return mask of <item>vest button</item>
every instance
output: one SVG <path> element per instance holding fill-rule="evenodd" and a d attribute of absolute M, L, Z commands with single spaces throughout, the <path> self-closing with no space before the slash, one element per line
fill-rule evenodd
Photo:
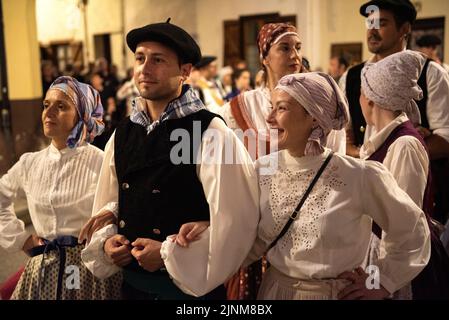
<path fill-rule="evenodd" d="M 159 229 L 155 228 L 153 230 L 154 235 L 155 234 L 160 235 L 161 233 L 161 231 Z"/>
<path fill-rule="evenodd" d="M 123 229 L 124 228 L 126 224 L 124 220 L 120 220 L 119 225 L 119 227 Z"/>
<path fill-rule="evenodd" d="M 365 132 L 365 127 L 363 126 L 360 127 L 360 132 L 363 132 L 361 133 Z"/>
<path fill-rule="evenodd" d="M 125 183 L 122 184 L 122 190 L 128 190 L 129 188 L 129 184 L 125 182 Z"/>

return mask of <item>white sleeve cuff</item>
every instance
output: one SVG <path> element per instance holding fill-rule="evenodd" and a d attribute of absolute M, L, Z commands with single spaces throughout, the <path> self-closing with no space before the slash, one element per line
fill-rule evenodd
<path fill-rule="evenodd" d="M 400 289 L 401 288 L 397 288 L 397 285 L 394 284 L 394 282 L 384 275 L 382 273 L 380 276 L 380 284 L 391 294 Z"/>
<path fill-rule="evenodd" d="M 117 225 L 108 225 L 94 233 L 89 244 L 82 250 L 81 254 L 81 258 L 84 264 L 89 271 L 97 278 L 104 279 L 109 277 L 121 270 L 122 269 L 111 262 L 107 257 L 104 251 L 104 245 L 105 241 L 116 234 L 117 234 Z"/>
<path fill-rule="evenodd" d="M 101 213 L 105 211 L 109 211 L 113 213 L 117 219 L 118 217 L 118 213 L 119 209 L 118 202 L 110 202 L 108 203 L 96 213 L 96 215 Z"/>
<path fill-rule="evenodd" d="M 0 246 L 5 250 L 10 253 L 21 251 L 26 241 L 32 233 L 26 230 L 25 227 L 24 222 L 18 219 L 16 219 L 6 224 L 6 226 L 2 228 L 0 226 L 0 231 L 1 235 L 0 240 Z"/>

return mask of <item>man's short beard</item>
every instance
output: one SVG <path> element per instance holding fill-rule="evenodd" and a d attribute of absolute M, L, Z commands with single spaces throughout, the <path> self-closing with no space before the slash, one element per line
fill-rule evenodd
<path fill-rule="evenodd" d="M 139 92 L 142 98 L 153 101 L 162 101 L 166 100 L 170 98 L 174 95 L 176 91 L 172 92 L 167 92 L 160 94 L 162 93 L 156 92 L 151 94 L 149 93 L 143 94 Z"/>

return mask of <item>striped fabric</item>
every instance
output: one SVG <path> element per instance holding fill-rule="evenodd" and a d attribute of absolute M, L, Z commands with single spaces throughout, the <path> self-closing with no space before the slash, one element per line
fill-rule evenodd
<path fill-rule="evenodd" d="M 146 111 L 146 103 L 144 98 L 140 97 L 135 98 L 132 104 L 133 108 L 130 117 L 131 121 L 146 128 L 147 134 L 148 134 L 157 126 L 164 121 L 174 119 L 179 119 L 197 112 L 205 107 L 202 102 L 197 96 L 193 90 L 189 85 L 183 85 L 182 92 L 180 97 L 170 102 L 158 120 L 152 122 Z"/>

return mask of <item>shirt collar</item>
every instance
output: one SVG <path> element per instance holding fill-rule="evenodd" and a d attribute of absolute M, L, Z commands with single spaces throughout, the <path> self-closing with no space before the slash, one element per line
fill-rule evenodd
<path fill-rule="evenodd" d="M 388 125 L 378 132 L 374 133 L 363 145 L 360 150 L 360 159 L 366 159 L 370 157 L 385 141 L 394 129 L 403 123 L 409 120 L 405 112 L 403 112 L 391 122 Z"/>
<path fill-rule="evenodd" d="M 68 147 L 61 149 L 62 150 L 57 149 L 51 142 L 48 148 L 48 154 L 50 159 L 59 160 L 63 158 L 69 157 L 78 153 L 87 145 L 84 141 L 82 144 L 73 149 Z"/>
<path fill-rule="evenodd" d="M 132 111 L 130 116 L 130 120 L 135 123 L 144 127 L 148 134 L 161 123 L 167 120 L 182 118 L 206 108 L 205 107 L 192 88 L 188 85 L 183 85 L 181 95 L 175 99 L 169 102 L 165 110 L 157 120 L 152 121 L 146 111 L 146 103 L 145 99 L 141 97 L 136 97 L 133 101 L 132 106 Z"/>

